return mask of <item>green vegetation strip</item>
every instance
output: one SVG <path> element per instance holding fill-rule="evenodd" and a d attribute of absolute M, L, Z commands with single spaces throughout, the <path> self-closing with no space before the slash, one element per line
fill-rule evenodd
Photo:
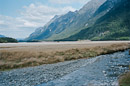
<path fill-rule="evenodd" d="M 0 39 L 0 43 L 17 43 L 17 40 L 13 38 L 5 37 L 1 37 Z"/>

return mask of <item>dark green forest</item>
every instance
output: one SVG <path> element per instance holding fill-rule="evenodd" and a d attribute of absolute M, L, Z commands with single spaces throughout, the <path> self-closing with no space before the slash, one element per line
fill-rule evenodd
<path fill-rule="evenodd" d="M 13 38 L 5 37 L 1 37 L 0 39 L 0 43 L 17 43 L 17 40 Z"/>

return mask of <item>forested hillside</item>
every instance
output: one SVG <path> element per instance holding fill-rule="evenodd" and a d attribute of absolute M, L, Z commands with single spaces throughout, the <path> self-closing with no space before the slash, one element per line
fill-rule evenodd
<path fill-rule="evenodd" d="M 123 0 L 117 4 L 115 5 L 117 6 L 113 6 L 115 7 L 111 9 L 108 13 L 97 20 L 94 25 L 81 31 L 78 33 L 68 38 L 62 40 L 82 40 L 86 39 L 95 40 L 130 40 L 130 1 L 128 0 Z"/>

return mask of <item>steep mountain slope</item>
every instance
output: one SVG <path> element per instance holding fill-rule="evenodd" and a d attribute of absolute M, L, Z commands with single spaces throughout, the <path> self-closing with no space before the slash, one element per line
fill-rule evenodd
<path fill-rule="evenodd" d="M 128 0 L 122 0 L 122 1 L 117 3 L 109 12 L 97 20 L 94 25 L 90 27 L 85 29 L 74 35 L 69 37 L 70 38 L 62 39 L 65 40 L 77 40 L 81 39 L 81 40 L 85 39 L 98 40 L 130 40 L 130 1 Z"/>
<path fill-rule="evenodd" d="M 89 26 L 88 25 L 88 23 L 87 23 L 92 16 L 93 18 L 93 15 L 96 11 L 106 0 L 92 0 L 86 4 L 83 8 L 78 11 L 72 12 L 68 12 L 67 14 L 59 16 L 55 16 L 50 22 L 43 27 L 39 28 L 26 39 L 28 40 L 53 40 L 66 38 L 77 33 L 85 27 Z"/>
<path fill-rule="evenodd" d="M 108 12 L 109 12 L 110 9 L 114 7 L 117 3 L 121 1 L 122 0 L 108 0 L 103 4 L 101 5 L 95 13 L 94 16 L 96 16 L 102 12 L 105 12 L 103 11 Z"/>

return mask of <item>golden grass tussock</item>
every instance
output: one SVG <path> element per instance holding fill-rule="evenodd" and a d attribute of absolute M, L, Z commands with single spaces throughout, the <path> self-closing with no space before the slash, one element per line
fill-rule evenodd
<path fill-rule="evenodd" d="M 44 64 L 48 64 L 60 62 L 71 60 L 86 58 L 94 57 L 102 54 L 106 54 L 113 53 L 113 52 L 125 50 L 130 48 L 130 45 L 127 43 L 123 43 L 119 44 L 114 44 L 107 46 L 98 46 L 86 48 L 81 48 L 83 49 L 79 48 L 71 49 L 63 51 L 57 51 L 49 53 L 47 53 L 41 50 L 42 51 L 38 50 L 40 51 L 34 50 L 30 51 L 26 51 L 26 47 L 24 51 L 23 49 L 21 50 L 16 51 L 10 50 L 0 50 L 0 70 L 5 70 L 17 68 L 21 68 L 25 67 L 36 66 Z"/>
<path fill-rule="evenodd" d="M 130 72 L 129 72 L 125 74 L 120 77 L 119 82 L 119 86 L 130 86 Z M 129 65 L 129 67 L 130 67 L 130 66 Z"/>

